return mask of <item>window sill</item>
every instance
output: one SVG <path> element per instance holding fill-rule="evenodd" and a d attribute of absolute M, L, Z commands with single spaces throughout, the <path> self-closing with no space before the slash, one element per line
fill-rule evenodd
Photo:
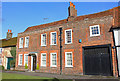
<path fill-rule="evenodd" d="M 23 49 L 23 47 L 22 47 L 18 49 Z"/>
<path fill-rule="evenodd" d="M 65 68 L 73 68 L 73 66 L 65 66 Z"/>
<path fill-rule="evenodd" d="M 58 44 L 51 44 L 51 46 L 56 46 Z"/>
<path fill-rule="evenodd" d="M 92 35 L 89 37 L 97 37 L 101 35 L 99 35 Z"/>
<path fill-rule="evenodd" d="M 48 45 L 41 45 L 41 47 L 46 47 Z"/>
<path fill-rule="evenodd" d="M 41 67 L 45 67 L 47 66 L 42 66 L 41 64 Z"/>
<path fill-rule="evenodd" d="M 19 64 L 18 66 L 23 66 Z"/>
<path fill-rule="evenodd" d="M 69 44 L 73 44 L 71 43 L 65 43 L 66 45 Z"/>
<path fill-rule="evenodd" d="M 25 47 L 23 48 L 27 48 L 29 47 Z"/>
<path fill-rule="evenodd" d="M 52 68 L 56 68 L 58 66 L 49 66 Z"/>

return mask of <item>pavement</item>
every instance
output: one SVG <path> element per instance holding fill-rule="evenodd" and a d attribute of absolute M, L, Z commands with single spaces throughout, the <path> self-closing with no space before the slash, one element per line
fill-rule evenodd
<path fill-rule="evenodd" d="M 14 71 L 4 71 L 2 72 L 9 73 L 13 73 L 27 75 L 34 76 L 47 77 L 51 78 L 64 79 L 72 79 L 76 81 L 119 81 L 120 79 L 120 78 L 115 77 L 111 76 L 95 76 L 91 75 L 93 76 L 89 75 L 69 75 L 61 74 L 63 75 L 57 74 L 47 73 L 33 72 L 28 72 Z"/>

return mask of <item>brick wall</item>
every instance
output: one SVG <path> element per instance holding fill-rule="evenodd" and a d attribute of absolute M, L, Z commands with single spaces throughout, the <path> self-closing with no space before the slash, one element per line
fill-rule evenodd
<path fill-rule="evenodd" d="M 59 33 L 59 28 L 61 27 L 63 28 L 62 35 L 62 47 L 63 45 L 62 52 L 62 68 L 63 74 L 83 74 L 83 71 L 82 50 L 83 52 L 82 47 L 85 46 L 89 46 L 98 45 L 111 44 L 113 47 L 112 32 L 109 32 L 110 29 L 112 25 L 112 19 L 113 19 L 112 15 L 110 15 L 108 16 L 92 18 L 88 18 L 87 20 L 83 20 L 74 22 L 70 22 L 59 25 L 52 26 L 45 28 L 42 30 L 38 30 L 36 31 L 19 34 L 18 33 L 17 45 L 17 53 L 16 60 L 17 58 L 16 65 L 16 69 L 22 70 L 24 69 L 23 67 L 25 66 L 18 66 L 18 55 L 21 54 L 25 54 L 31 52 L 38 52 L 37 59 L 37 63 L 39 64 L 40 68 L 40 72 L 55 73 L 60 73 L 60 49 L 59 36 L 58 36 L 60 32 Z M 65 67 L 65 52 L 72 52 L 73 54 L 73 67 Z M 90 37 L 90 31 L 89 26 L 93 26 L 91 25 L 100 25 L 100 36 L 94 37 Z M 26 37 L 24 36 L 29 36 L 29 48 L 25 48 L 21 49 L 18 48 L 19 46 L 19 38 L 22 37 Z M 68 29 L 72 29 L 72 44 L 65 44 L 65 30 Z M 57 67 L 50 67 L 50 53 L 53 53 L 51 52 L 56 52 L 57 54 Z M 57 45 L 53 46 L 50 45 L 50 32 L 52 32 L 55 31 L 57 32 Z M 41 57 L 41 53 L 46 53 L 47 55 L 47 66 L 45 67 L 41 67 L 40 64 Z M 42 34 L 45 33 L 47 34 L 47 46 L 43 47 L 41 45 L 41 34 Z M 115 72 L 114 63 L 113 61 L 113 72 Z M 77 42 L 79 41 L 77 40 L 82 39 L 82 43 Z M 31 61 L 29 57 L 29 63 L 30 64 Z M 31 69 L 31 65 L 29 65 L 29 67 L 29 69 Z M 112 55 L 114 58 L 113 52 Z M 23 44 L 24 46 L 24 43 Z M 24 61 L 24 58 L 23 59 Z"/>

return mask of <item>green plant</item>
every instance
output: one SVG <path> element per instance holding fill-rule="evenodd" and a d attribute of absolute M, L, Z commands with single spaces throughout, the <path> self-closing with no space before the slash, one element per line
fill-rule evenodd
<path fill-rule="evenodd" d="M 25 63 L 25 69 L 28 69 L 27 63 Z"/>
<path fill-rule="evenodd" d="M 4 66 L 0 66 L 1 68 L 0 69 L 4 70 Z"/>
<path fill-rule="evenodd" d="M 15 60 L 11 60 L 10 63 L 10 67 L 13 67 L 11 68 L 15 67 Z"/>
<path fill-rule="evenodd" d="M 39 64 L 37 63 L 36 71 L 37 70 L 39 70 Z"/>

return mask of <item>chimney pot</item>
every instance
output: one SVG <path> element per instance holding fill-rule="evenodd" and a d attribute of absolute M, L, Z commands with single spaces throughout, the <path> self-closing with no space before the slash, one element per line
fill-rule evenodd
<path fill-rule="evenodd" d="M 75 8 L 75 5 L 72 6 Z"/>
<path fill-rule="evenodd" d="M 8 32 L 9 34 L 9 30 L 8 28 Z"/>
<path fill-rule="evenodd" d="M 10 29 L 10 34 L 12 32 Z"/>

